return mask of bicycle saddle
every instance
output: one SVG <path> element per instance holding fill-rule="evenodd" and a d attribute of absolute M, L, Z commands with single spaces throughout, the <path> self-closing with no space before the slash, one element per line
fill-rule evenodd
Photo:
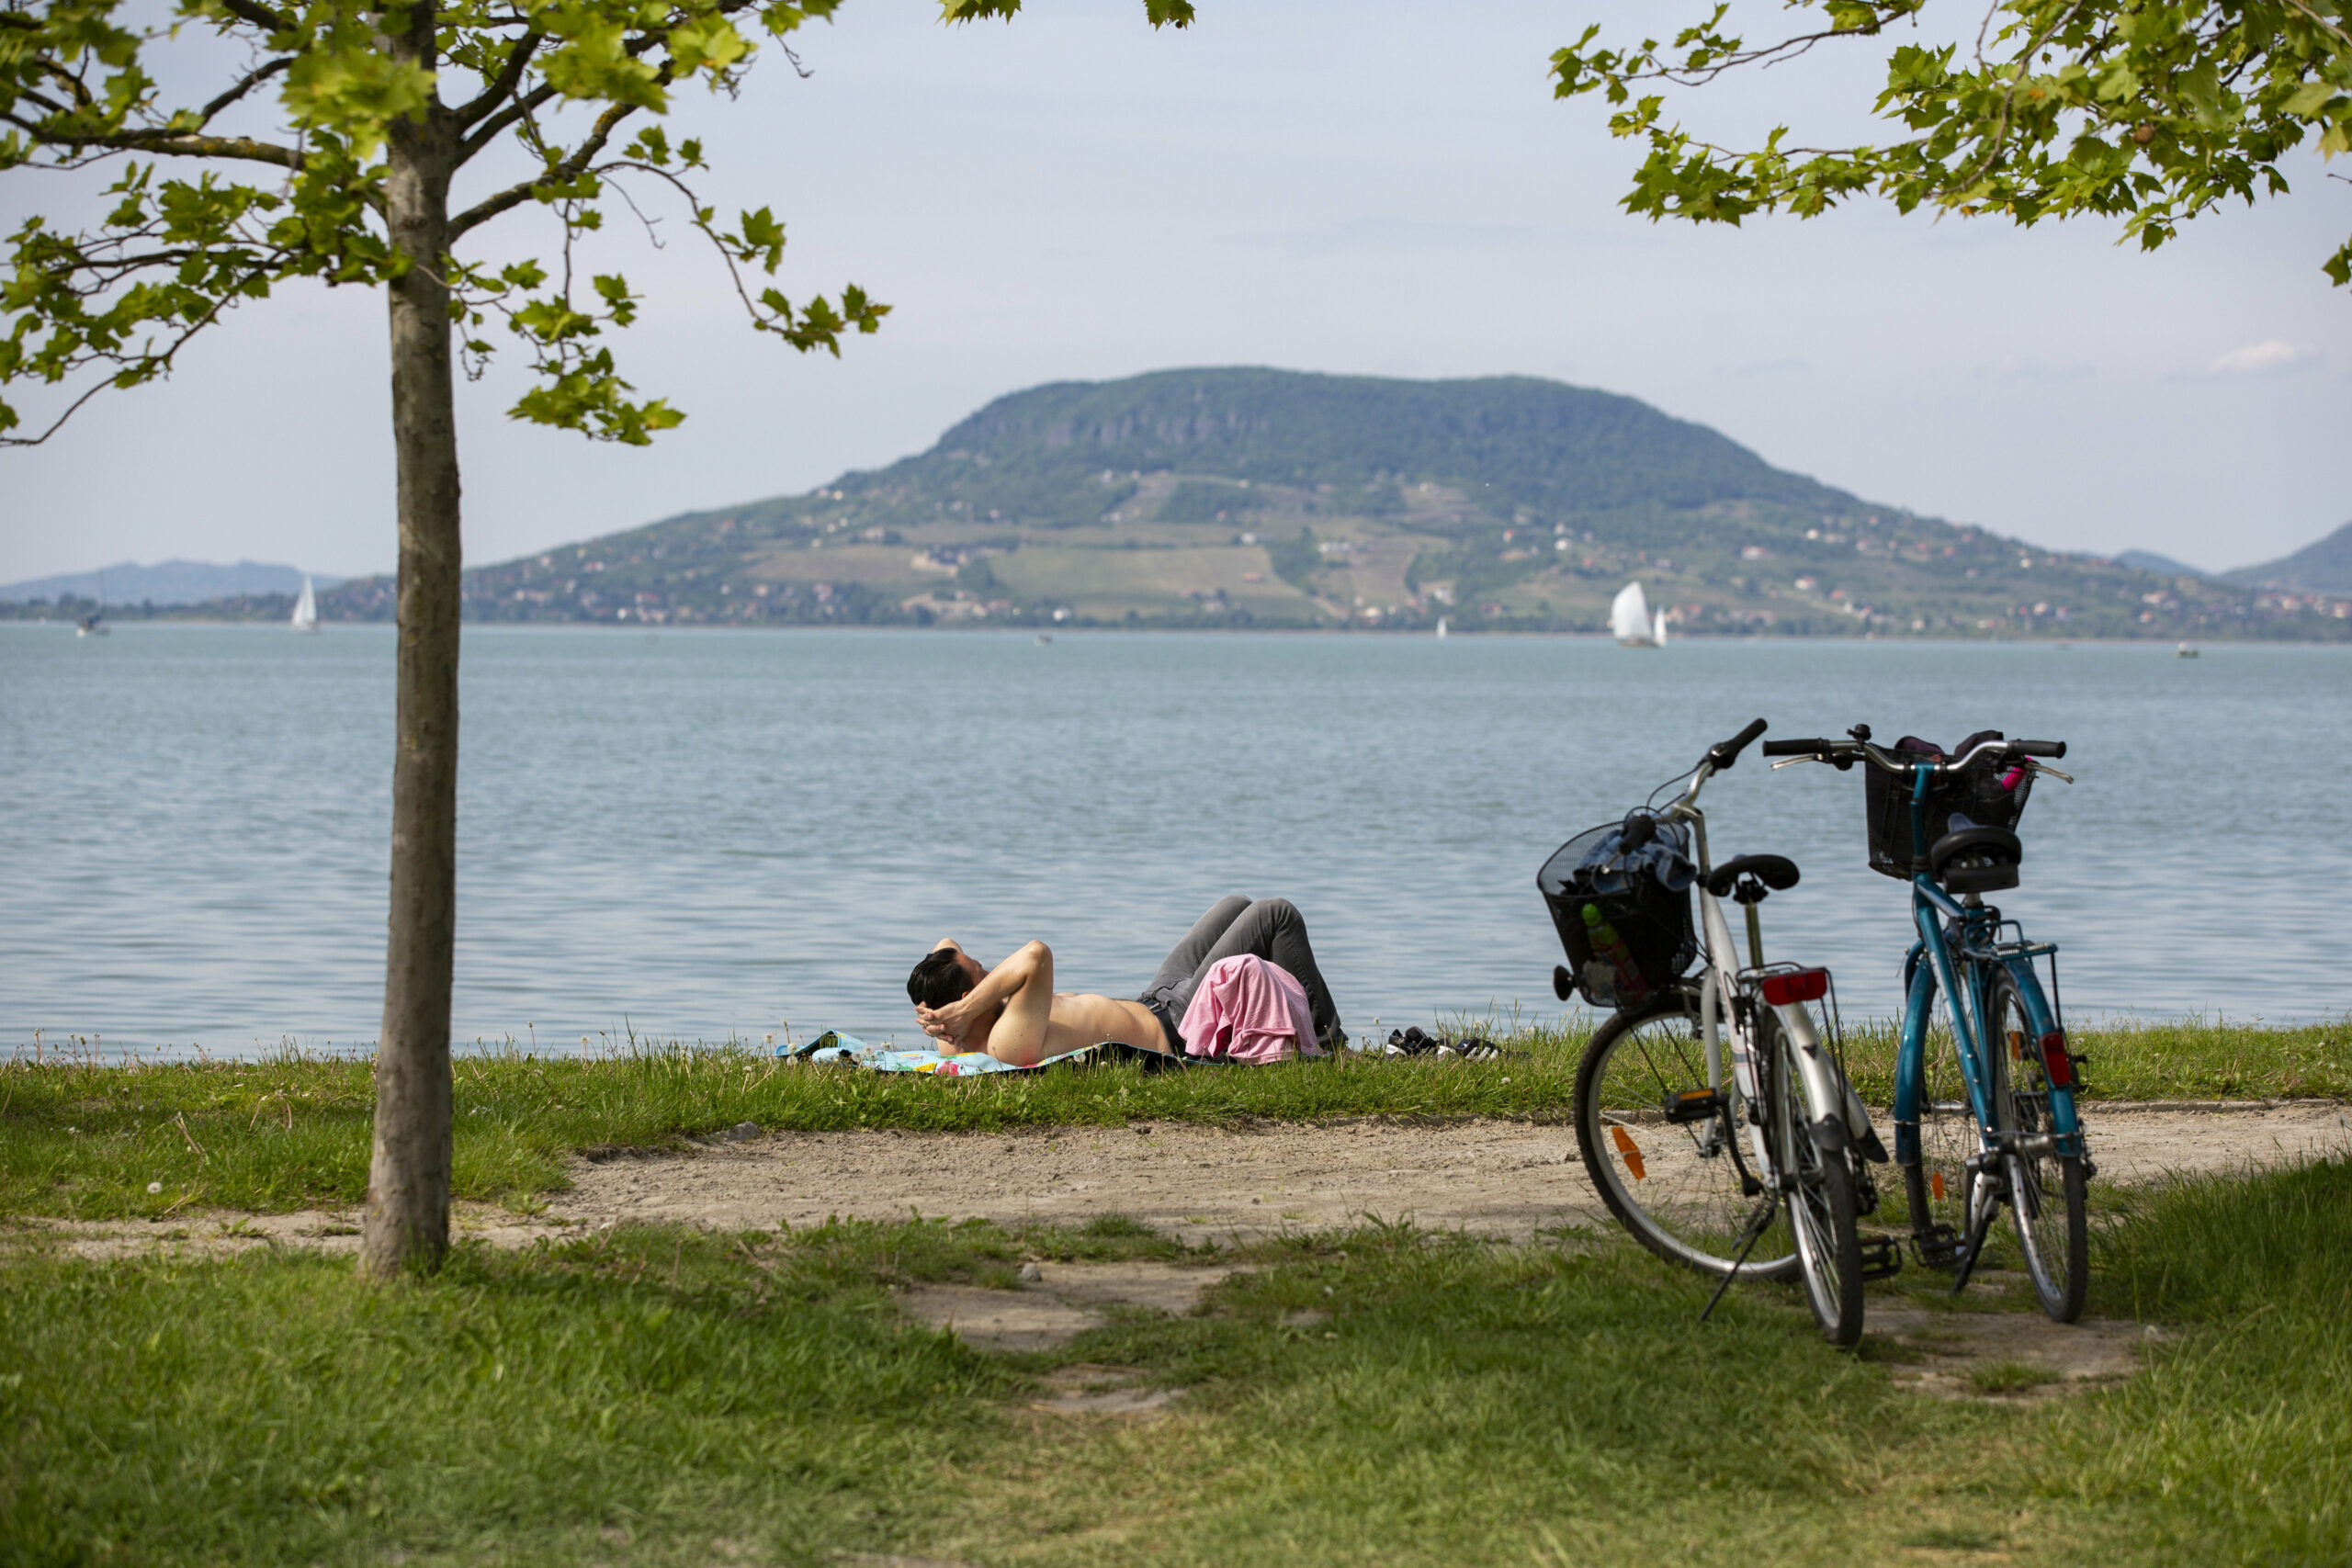
<path fill-rule="evenodd" d="M 1713 867 L 1706 881 L 1707 891 L 1718 897 L 1729 896 L 1741 877 L 1752 874 L 1768 890 L 1786 890 L 1797 885 L 1800 878 L 1798 867 L 1785 857 L 1770 854 L 1745 854 Z"/>
<path fill-rule="evenodd" d="M 1956 829 L 1937 840 L 1929 851 L 1929 874 L 1951 893 L 1963 894 L 2005 890 L 2018 886 L 2022 845 L 2015 832 L 1997 827 L 1972 825 Z"/>

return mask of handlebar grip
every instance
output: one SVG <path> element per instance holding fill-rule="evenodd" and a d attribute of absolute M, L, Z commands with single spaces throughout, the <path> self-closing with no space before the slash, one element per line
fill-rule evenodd
<path fill-rule="evenodd" d="M 1771 757 L 1819 755 L 1832 750 L 1837 743 L 1827 739 L 1813 738 L 1766 741 L 1762 748 L 1762 755 Z"/>
<path fill-rule="evenodd" d="M 1729 770 L 1744 750 L 1768 728 L 1768 721 L 1759 716 L 1734 737 L 1711 748 L 1707 754 L 1707 760 L 1718 772 Z"/>
<path fill-rule="evenodd" d="M 2066 742 L 2027 739 L 2009 742 L 2007 750 L 2021 755 L 2064 759 L 2067 751 Z"/>

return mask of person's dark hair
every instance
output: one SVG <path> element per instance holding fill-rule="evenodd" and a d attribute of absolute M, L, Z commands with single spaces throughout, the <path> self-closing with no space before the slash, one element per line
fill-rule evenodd
<path fill-rule="evenodd" d="M 974 988 L 975 982 L 964 967 L 958 952 L 952 948 L 939 948 L 927 954 L 910 972 L 906 987 L 910 998 L 915 1004 L 936 1009 L 959 999 Z"/>

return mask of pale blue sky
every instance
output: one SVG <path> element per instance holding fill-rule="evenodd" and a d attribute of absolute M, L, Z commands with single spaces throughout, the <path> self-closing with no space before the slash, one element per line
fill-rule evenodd
<path fill-rule="evenodd" d="M 912 452 L 989 398 L 1038 382 L 1221 363 L 1404 376 L 1540 375 L 1629 394 L 1721 430 L 1776 463 L 1872 498 L 2073 549 L 2154 548 L 2212 569 L 2278 557 L 2352 517 L 2352 295 L 2328 288 L 2318 264 L 2352 225 L 2352 187 L 2300 161 L 2292 197 L 2210 217 L 2155 256 L 2115 248 L 2112 230 L 1939 222 L 1876 209 L 1726 230 L 1650 226 L 1616 210 L 1635 149 L 1607 138 L 1598 105 L 1551 100 L 1545 62 L 1590 17 L 1679 17 L 1660 5 L 1338 5 L 1323 0 L 1208 0 L 1189 33 L 1150 32 L 1133 0 L 1037 0 L 1016 24 L 946 31 L 920 0 L 852 0 L 839 23 L 805 36 L 806 81 L 769 58 L 738 105 L 693 100 L 675 118 L 710 142 L 722 206 L 772 204 L 792 233 L 782 285 L 794 297 L 855 279 L 899 308 L 879 337 L 855 341 L 842 362 L 797 357 L 742 328 L 716 264 L 683 242 L 658 252 L 616 231 L 594 264 L 621 266 L 650 299 L 639 325 L 616 343 L 631 379 L 692 416 L 649 451 L 600 447 L 503 419 L 519 383 L 504 373 L 460 391 L 469 558 L 484 562 L 690 509 L 797 490 Z M 103 398 L 47 448 L 0 454 L 0 581 L 130 558 L 249 557 L 349 574 L 393 561 L 381 301 L 371 294 L 301 289 L 245 311 L 188 355 L 172 384 Z M 1857 134 L 1878 67 L 1862 54 L 1815 60 L 1689 103 L 1693 126 L 1738 136 L 1786 117 L 1814 139 Z M 0 222 L 62 201 L 67 186 L 15 175 L 0 184 Z M 524 254 L 544 232 L 508 220 L 495 243 Z"/>

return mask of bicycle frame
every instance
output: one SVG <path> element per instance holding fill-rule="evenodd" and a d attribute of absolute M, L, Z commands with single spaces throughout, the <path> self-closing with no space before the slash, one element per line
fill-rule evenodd
<path fill-rule="evenodd" d="M 1895 1159 L 1898 1165 L 1916 1165 L 1919 1159 L 1920 1093 L 1925 1070 L 1928 1030 L 1939 986 L 1947 997 L 1962 1076 L 1989 1148 L 2015 1142 L 2019 1134 L 2001 1130 L 2007 1118 L 1996 1116 L 1989 1059 L 1988 982 L 1996 967 L 2010 973 L 2026 1009 L 2037 1048 L 2047 1050 L 2054 1034 L 2063 1052 L 2063 1024 L 2033 969 L 2034 959 L 2049 955 L 2054 965 L 2055 943 L 1999 941 L 2001 919 L 1974 895 L 1954 899 L 1922 869 L 1916 869 L 1911 880 L 1912 908 L 1918 939 L 1906 956 L 1905 1011 L 1894 1094 Z M 2050 1152 L 2064 1156 L 2086 1153 L 2069 1071 L 2066 1085 L 2051 1084 L 2050 1103 Z M 1911 826 L 1916 857 L 1923 863 L 1927 840 L 1926 800 L 1934 769 L 1914 768 Z M 1947 923 L 1961 935 L 1957 953 L 1947 937 Z M 1959 973 L 1964 962 L 1969 984 L 1962 986 Z"/>
<path fill-rule="evenodd" d="M 1713 769 L 1702 766 L 1685 793 L 1659 814 L 1659 818 L 1690 823 L 1699 872 L 1696 886 L 1706 959 L 1700 992 L 1702 1031 L 1709 1089 L 1720 1093 L 1725 1089 L 1724 1045 L 1727 1037 L 1731 1049 L 1730 1088 L 1753 1107 L 1768 1103 L 1758 1077 L 1758 1062 L 1747 1010 L 1758 1005 L 1772 1006 L 1804 1085 L 1809 1105 L 1845 1109 L 1848 1096 L 1843 1077 L 1821 1049 L 1819 1033 L 1808 1006 L 1804 1002 L 1768 1003 L 1756 991 L 1764 969 L 1760 952 L 1752 951 L 1748 966 L 1738 964 L 1738 950 L 1718 898 L 1705 886 L 1713 869 L 1703 814 L 1694 802 Z M 1762 1118 L 1747 1117 L 1748 1139 L 1758 1167 L 1778 1192 L 1788 1176 L 1768 1145 Z M 1751 943 L 1760 948 L 1753 906 L 1748 907 Z M 1781 1129 L 1784 1136 L 1804 1135 L 1800 1129 Z"/>

